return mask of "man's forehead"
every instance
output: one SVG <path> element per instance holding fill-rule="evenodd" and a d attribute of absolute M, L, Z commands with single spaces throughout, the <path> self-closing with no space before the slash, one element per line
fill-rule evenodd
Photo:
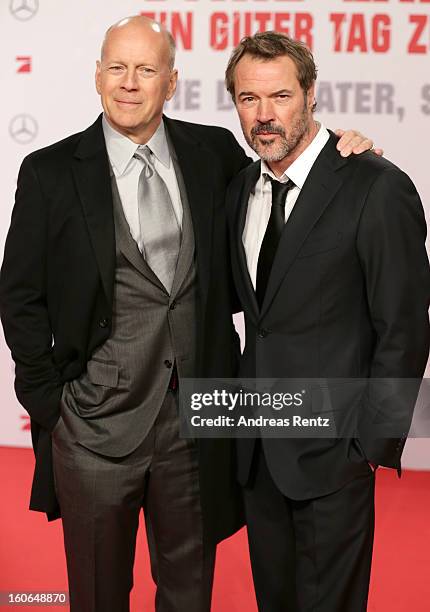
<path fill-rule="evenodd" d="M 283 82 L 287 83 L 291 85 L 297 81 L 297 76 L 295 64 L 289 57 L 283 56 L 266 60 L 267 59 L 257 58 L 249 55 L 242 57 L 238 64 L 235 72 L 235 76 L 238 81 L 245 81 L 263 86 L 270 81 Z"/>
<path fill-rule="evenodd" d="M 245 54 L 240 60 L 237 65 L 237 72 L 264 72 L 268 74 L 272 73 L 275 74 L 279 73 L 292 74 L 296 74 L 296 67 L 294 61 L 289 56 L 285 55 L 272 58 L 263 58 L 249 54 Z"/>

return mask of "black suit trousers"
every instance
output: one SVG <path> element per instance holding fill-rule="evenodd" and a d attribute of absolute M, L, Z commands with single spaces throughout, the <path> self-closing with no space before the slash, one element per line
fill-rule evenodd
<path fill-rule="evenodd" d="M 318 498 L 300 501 L 285 497 L 274 484 L 266 464 L 262 444 L 257 442 L 250 481 L 244 489 L 245 506 L 251 562 L 259 612 L 366 612 L 374 532 L 374 474 L 369 466 L 368 474 L 353 479 L 336 492 Z"/>

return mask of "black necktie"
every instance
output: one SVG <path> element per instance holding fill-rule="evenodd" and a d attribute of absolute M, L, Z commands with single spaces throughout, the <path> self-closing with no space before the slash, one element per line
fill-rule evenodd
<path fill-rule="evenodd" d="M 261 247 L 259 255 L 257 270 L 256 291 L 257 299 L 260 306 L 262 305 L 264 298 L 269 277 L 279 241 L 285 224 L 285 205 L 287 193 L 295 184 L 290 180 L 284 183 L 271 179 L 272 189 L 272 200 L 271 213 Z"/>

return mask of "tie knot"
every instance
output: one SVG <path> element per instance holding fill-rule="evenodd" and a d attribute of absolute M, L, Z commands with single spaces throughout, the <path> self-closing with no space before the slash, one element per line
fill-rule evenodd
<path fill-rule="evenodd" d="M 280 206 L 284 206 L 286 197 L 288 192 L 294 185 L 293 181 L 290 179 L 285 183 L 272 179 L 271 178 L 272 194 L 272 204 Z"/>
<path fill-rule="evenodd" d="M 140 145 L 135 152 L 134 157 L 142 162 L 143 162 L 145 175 L 148 179 L 153 175 L 153 169 L 152 152 L 147 145 Z"/>
<path fill-rule="evenodd" d="M 136 158 L 147 163 L 151 163 L 151 159 L 152 153 L 148 146 L 146 145 L 140 145 L 136 150 L 134 156 Z"/>

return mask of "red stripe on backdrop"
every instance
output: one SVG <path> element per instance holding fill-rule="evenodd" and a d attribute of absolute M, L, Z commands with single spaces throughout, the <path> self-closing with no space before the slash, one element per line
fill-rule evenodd
<path fill-rule="evenodd" d="M 377 521 L 369 612 L 404 612 L 408 609 L 417 612 L 428 612 L 430 597 L 430 582 L 427 577 L 430 564 L 430 524 L 428 517 L 430 502 L 430 472 L 405 471 L 400 481 L 393 471 L 379 470 L 377 474 Z M 2 502 L 0 506 L 0 591 L 67 591 L 66 570 L 62 546 L 61 522 L 48 523 L 43 514 L 27 511 L 33 464 L 33 455 L 29 449 L 0 448 L 0 477 Z M 220 545 L 217 559 L 212 612 L 256 612 L 246 541 L 246 534 L 243 529 L 240 533 Z M 135 587 L 132 594 L 131 612 L 153 611 L 154 587 L 150 577 L 148 557 L 143 529 L 138 540 L 135 573 Z M 31 611 L 33 607 L 12 606 L 11 610 Z M 67 607 L 50 606 L 49 610 L 63 612 Z"/>

